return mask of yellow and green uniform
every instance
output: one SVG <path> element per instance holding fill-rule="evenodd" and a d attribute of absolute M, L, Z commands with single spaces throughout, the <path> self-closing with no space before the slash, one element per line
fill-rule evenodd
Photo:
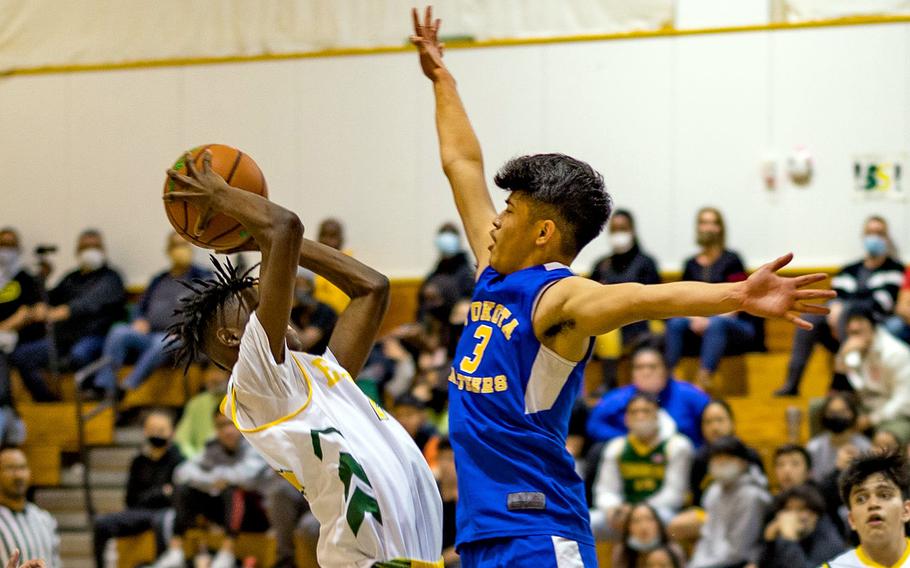
<path fill-rule="evenodd" d="M 905 549 L 899 560 L 894 564 L 890 566 L 885 566 L 872 560 L 861 545 L 824 564 L 822 568 L 910 568 L 910 539 L 906 539 Z"/>
<path fill-rule="evenodd" d="M 628 503 L 635 504 L 645 500 L 661 488 L 665 477 L 667 460 L 666 446 L 668 440 L 663 440 L 651 448 L 637 442 L 631 438 L 627 438 L 625 445 L 619 457 L 619 469 L 623 482 L 625 499 Z"/>

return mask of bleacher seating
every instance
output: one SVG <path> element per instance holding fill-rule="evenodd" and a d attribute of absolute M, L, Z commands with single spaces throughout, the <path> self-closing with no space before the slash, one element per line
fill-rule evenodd
<path fill-rule="evenodd" d="M 813 356 L 807 369 L 801 396 L 794 398 L 774 398 L 772 394 L 784 377 L 793 331 L 789 322 L 768 321 L 766 328 L 767 353 L 752 353 L 726 359 L 718 374 L 717 391 L 730 401 L 736 415 L 738 434 L 761 453 L 770 470 L 773 449 L 787 441 L 786 411 L 789 406 L 803 408 L 802 442 L 809 436 L 805 412 L 809 398 L 822 395 L 827 390 L 830 374 L 830 357 L 820 348 Z M 77 451 L 76 410 L 72 375 L 63 375 L 58 388 L 64 401 L 57 403 L 33 403 L 17 376 L 13 380 L 14 394 L 29 433 L 26 447 L 32 466 L 34 485 L 52 487 L 61 483 L 61 453 Z M 154 373 L 139 389 L 128 394 L 122 403 L 122 409 L 155 406 L 181 407 L 201 386 L 201 372 L 194 367 L 184 380 L 181 369 L 163 368 Z M 390 312 L 383 323 L 381 333 L 386 333 L 398 325 L 411 322 L 416 311 L 416 298 L 420 279 L 393 281 Z M 129 539 L 117 539 L 121 566 L 134 566 L 154 559 L 154 542 L 149 532 Z M 108 409 L 86 424 L 86 442 L 91 446 L 106 446 L 115 443 L 114 410 Z M 238 543 L 238 558 L 255 555 L 259 566 L 274 559 L 274 541 L 269 535 L 245 535 Z M 598 383 L 601 375 L 597 360 L 589 365 L 586 387 L 589 393 Z M 679 377 L 688 378 L 697 361 L 684 360 L 677 372 Z M 193 533 L 193 539 L 187 539 L 187 554 L 195 553 L 200 533 Z M 603 565 L 608 566 L 610 546 L 599 546 L 599 554 Z M 218 546 L 218 538 L 209 541 L 209 546 Z M 93 403 L 86 406 L 87 411 L 93 408 Z"/>

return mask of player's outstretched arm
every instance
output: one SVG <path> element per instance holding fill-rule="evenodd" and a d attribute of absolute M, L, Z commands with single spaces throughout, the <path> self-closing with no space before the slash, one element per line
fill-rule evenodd
<path fill-rule="evenodd" d="M 181 187 L 181 191 L 165 193 L 164 200 L 181 200 L 193 204 L 201 212 L 193 232 L 198 236 L 215 213 L 221 212 L 235 219 L 249 231 L 262 253 L 259 281 L 259 303 L 256 309 L 257 316 L 267 335 L 273 356 L 278 364 L 284 361 L 285 336 L 290 314 L 300 248 L 304 230 L 301 221 L 294 213 L 258 195 L 232 187 L 211 168 L 211 154 L 207 149 L 204 154 L 202 172 L 196 168 L 190 155 L 186 156 L 187 176 L 170 169 L 167 174 Z"/>
<path fill-rule="evenodd" d="M 422 23 L 416 9 L 412 10 L 414 29 L 411 41 L 418 48 L 422 72 L 432 81 L 436 106 L 436 121 L 442 165 L 452 189 L 456 206 L 463 223 L 468 240 L 478 264 L 478 272 L 487 266 L 489 257 L 489 248 L 492 243 L 490 232 L 496 212 L 485 181 L 483 159 L 480 145 L 472 127 L 457 90 L 455 80 L 442 61 L 443 47 L 438 40 L 439 20 L 433 20 L 431 7 L 427 6 Z"/>
<path fill-rule="evenodd" d="M 389 282 L 387 277 L 353 258 L 325 245 L 303 238 L 299 254 L 299 265 L 321 275 L 348 295 L 352 300 L 340 316 L 329 341 L 329 348 L 343 368 L 355 377 L 359 374 L 371 350 L 389 303 Z"/>
<path fill-rule="evenodd" d="M 562 324 L 580 337 L 599 335 L 636 321 L 687 316 L 711 316 L 741 310 L 761 317 L 785 319 L 805 329 L 811 329 L 811 325 L 801 318 L 801 314 L 827 314 L 828 308 L 808 302 L 815 300 L 828 300 L 836 296 L 833 290 L 808 289 L 808 287 L 827 278 L 826 274 L 815 274 L 791 278 L 776 273 L 792 260 L 793 254 L 788 254 L 762 266 L 745 281 L 736 283 L 712 284 L 696 282 L 681 282 L 656 285 L 626 284 L 604 285 L 582 278 L 568 278 L 556 284 L 542 296 L 538 311 L 541 322 L 534 326 L 543 329 Z"/>

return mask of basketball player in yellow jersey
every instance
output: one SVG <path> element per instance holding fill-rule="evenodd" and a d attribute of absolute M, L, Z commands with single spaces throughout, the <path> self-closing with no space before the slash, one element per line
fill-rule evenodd
<path fill-rule="evenodd" d="M 839 490 L 843 502 L 848 508 L 848 519 L 850 526 L 858 535 L 860 545 L 823 565 L 826 568 L 857 568 L 874 567 L 905 568 L 910 567 L 910 540 L 906 535 L 906 528 L 910 518 L 910 468 L 905 457 L 898 453 L 881 454 L 873 452 L 853 460 L 840 477 Z"/>
<path fill-rule="evenodd" d="M 305 495 L 320 526 L 317 555 L 320 566 L 342 568 L 441 567 L 442 505 L 435 481 L 423 456 L 404 429 L 360 391 L 352 378 L 362 369 L 388 305 L 388 281 L 384 276 L 336 250 L 303 238 L 303 226 L 295 214 L 259 196 L 231 187 L 211 169 L 211 156 L 206 151 L 201 172 L 188 161 L 188 176 L 168 171 L 181 190 L 165 194 L 165 199 L 186 201 L 200 209 L 201 228 L 216 211 L 233 217 L 249 231 L 262 254 L 259 281 L 217 263 L 215 280 L 195 282 L 194 293 L 183 300 L 181 320 L 171 331 L 184 342 L 184 357 L 203 352 L 217 365 L 233 372 L 223 409 L 253 446 L 275 470 Z M 326 277 L 353 299 L 341 315 L 329 342 L 329 349 L 320 357 L 293 350 L 298 341 L 288 322 L 298 264 Z"/>

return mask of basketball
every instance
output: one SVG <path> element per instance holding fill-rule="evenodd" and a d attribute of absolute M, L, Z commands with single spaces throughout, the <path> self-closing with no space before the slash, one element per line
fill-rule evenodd
<path fill-rule="evenodd" d="M 213 216 L 205 230 L 196 238 L 192 234 L 199 212 L 194 206 L 182 201 L 164 202 L 167 218 L 178 234 L 194 245 L 208 249 L 223 250 L 233 249 L 242 245 L 251 238 L 249 232 L 236 220 L 226 215 L 219 213 Z M 267 185 L 263 173 L 251 157 L 238 149 L 226 145 L 210 144 L 195 148 L 190 152 L 194 165 L 200 173 L 203 169 L 203 152 L 208 149 L 212 155 L 211 162 L 212 170 L 223 178 L 231 186 L 263 196 L 268 197 Z M 171 168 L 179 173 L 187 175 L 185 158 L 182 154 Z M 180 190 L 178 184 L 169 178 L 165 178 L 164 193 Z"/>

